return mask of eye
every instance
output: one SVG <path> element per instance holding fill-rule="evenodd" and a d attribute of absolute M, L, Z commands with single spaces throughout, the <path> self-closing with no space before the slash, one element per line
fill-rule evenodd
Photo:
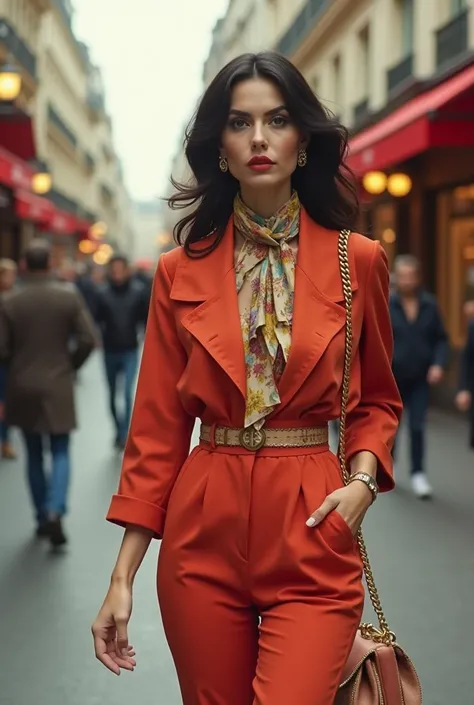
<path fill-rule="evenodd" d="M 231 128 L 232 129 L 236 130 L 240 130 L 246 127 L 247 125 L 246 121 L 242 118 L 236 118 L 231 118 L 228 123 Z"/>
<path fill-rule="evenodd" d="M 283 127 L 289 123 L 289 118 L 285 116 L 281 115 L 276 115 L 276 116 L 272 118 L 271 123 L 273 125 L 276 127 Z"/>

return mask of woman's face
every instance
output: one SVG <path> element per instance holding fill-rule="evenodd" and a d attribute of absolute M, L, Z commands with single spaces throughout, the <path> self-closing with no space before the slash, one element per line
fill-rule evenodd
<path fill-rule="evenodd" d="M 242 189 L 264 189 L 280 187 L 289 182 L 297 164 L 298 151 L 304 146 L 304 141 L 299 131 L 293 123 L 286 108 L 282 95 L 273 83 L 265 79 L 257 77 L 237 83 L 232 92 L 228 120 L 222 136 L 221 155 L 227 158 L 230 173 L 238 180 Z"/>

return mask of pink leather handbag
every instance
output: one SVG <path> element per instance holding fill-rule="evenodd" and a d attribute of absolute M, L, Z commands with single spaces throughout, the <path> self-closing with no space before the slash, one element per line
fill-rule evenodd
<path fill-rule="evenodd" d="M 422 701 L 421 685 L 413 663 L 396 641 L 396 637 L 390 630 L 381 605 L 362 533 L 358 533 L 358 543 L 368 590 L 373 608 L 378 618 L 379 629 L 370 624 L 362 624 L 358 631 L 348 660 L 345 667 L 334 705 L 421 705 Z M 346 315 L 345 352 L 338 453 L 344 484 L 349 482 L 349 473 L 347 469 L 345 445 L 347 405 L 348 400 L 352 351 L 352 294 L 348 250 L 348 242 L 350 231 L 345 230 L 340 232 L 338 248 L 340 269 L 345 301 Z"/>

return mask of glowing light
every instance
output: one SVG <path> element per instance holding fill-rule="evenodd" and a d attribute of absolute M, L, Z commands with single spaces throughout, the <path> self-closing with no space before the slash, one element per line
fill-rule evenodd
<path fill-rule="evenodd" d="M 109 244 L 101 244 L 93 256 L 93 261 L 99 265 L 103 265 L 107 264 L 113 254 L 113 248 Z"/>
<path fill-rule="evenodd" d="M 100 240 L 104 237 L 108 230 L 108 227 L 106 223 L 102 221 L 98 221 L 91 226 L 89 230 L 89 236 L 93 239 Z"/>
<path fill-rule="evenodd" d="M 412 185 L 412 181 L 410 177 L 406 174 L 402 173 L 393 173 L 388 178 L 387 185 L 387 189 L 392 196 L 398 197 L 402 197 L 407 195 L 411 191 Z"/>
<path fill-rule="evenodd" d="M 396 240 L 396 235 L 395 231 L 391 228 L 387 228 L 382 232 L 382 237 L 383 241 L 387 244 L 393 244 Z"/>
<path fill-rule="evenodd" d="M 363 185 L 366 191 L 371 194 L 375 195 L 379 195 L 383 193 L 386 189 L 387 185 L 387 178 L 386 174 L 380 171 L 370 171 L 365 174 L 362 180 Z"/>
<path fill-rule="evenodd" d="M 96 244 L 90 240 L 81 240 L 78 245 L 78 247 L 81 253 L 86 254 L 91 254 L 95 252 L 97 248 Z"/>
<path fill-rule="evenodd" d="M 22 78 L 18 69 L 11 65 L 5 65 L 0 68 L 0 101 L 13 101 L 20 95 L 22 84 Z"/>
<path fill-rule="evenodd" d="M 32 180 L 32 190 L 37 194 L 41 195 L 45 194 L 49 192 L 52 186 L 52 179 L 51 175 L 47 172 L 40 172 L 33 175 Z"/>

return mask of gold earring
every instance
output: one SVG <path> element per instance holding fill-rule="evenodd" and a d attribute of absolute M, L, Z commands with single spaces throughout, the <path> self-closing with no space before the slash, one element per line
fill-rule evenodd
<path fill-rule="evenodd" d="M 220 170 L 224 173 L 228 171 L 228 162 L 226 157 L 221 156 L 219 159 L 219 166 Z"/>
<path fill-rule="evenodd" d="M 302 167 L 306 166 L 307 162 L 307 153 L 305 149 L 300 149 L 298 153 L 298 155 L 297 162 L 299 167 Z"/>

